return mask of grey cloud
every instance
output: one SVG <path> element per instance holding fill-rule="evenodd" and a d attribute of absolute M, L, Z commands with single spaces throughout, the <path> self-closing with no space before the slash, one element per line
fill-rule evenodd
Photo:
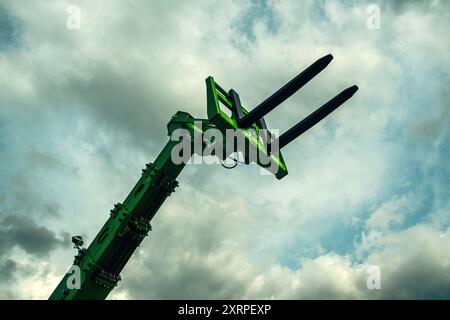
<path fill-rule="evenodd" d="M 61 206 L 53 199 L 47 199 L 33 189 L 33 182 L 30 182 L 27 175 L 13 175 L 4 180 L 4 184 L 5 192 L 8 192 L 8 197 L 0 198 L 0 203 L 2 206 L 3 213 L 11 211 L 24 216 L 32 216 L 39 218 L 58 218 L 61 214 Z M 30 170 L 34 166 L 29 166 L 24 170 Z"/>
<path fill-rule="evenodd" d="M 450 265 L 448 259 L 448 253 L 450 249 L 450 235 L 449 230 L 443 230 L 423 225 L 418 225 L 397 233 L 387 233 L 379 238 L 378 243 L 382 245 L 382 250 L 372 252 L 368 259 L 372 264 L 377 264 L 381 267 L 382 275 L 382 290 L 373 294 L 383 298 L 396 299 L 450 299 Z"/>
<path fill-rule="evenodd" d="M 167 262 L 174 264 L 167 268 L 162 268 L 157 263 L 153 266 L 149 263 L 145 264 L 151 266 L 149 269 L 143 267 L 139 269 L 139 273 L 134 275 L 130 275 L 123 287 L 129 293 L 132 298 L 141 299 L 172 299 L 175 297 L 183 299 L 203 299 L 201 298 L 215 299 L 237 299 L 244 296 L 249 277 L 242 276 L 243 269 L 236 273 L 236 268 L 240 261 L 234 257 L 233 253 L 223 254 L 218 252 L 207 255 L 200 254 L 194 250 L 186 249 L 179 259 L 173 259 Z M 157 261 L 151 259 L 152 263 Z"/>
<path fill-rule="evenodd" d="M 428 113 L 425 117 L 417 119 L 410 129 L 410 137 L 412 140 L 419 139 L 423 140 L 424 139 L 428 140 L 430 139 L 435 140 L 444 135 L 448 133 L 448 124 L 450 120 L 450 111 L 449 107 L 450 103 L 450 80 L 443 83 L 442 87 L 439 91 L 439 95 L 438 104 L 433 111 Z"/>
<path fill-rule="evenodd" d="M 61 216 L 61 212 L 60 214 L 61 209 L 60 205 L 56 203 L 47 203 L 43 205 L 43 209 L 44 215 L 46 215 L 51 217 L 60 218 Z"/>
<path fill-rule="evenodd" d="M 116 56 L 104 49 L 100 54 L 106 55 L 105 60 L 92 57 L 84 48 L 86 40 L 76 33 L 68 31 L 63 24 L 53 29 L 51 38 L 42 38 L 46 30 L 42 23 L 27 15 L 18 3 L 10 3 L 16 14 L 20 15 L 30 23 L 26 30 L 28 38 L 39 43 L 39 39 L 52 46 L 58 46 L 60 50 L 56 57 L 51 50 L 46 53 L 37 53 L 17 59 L 11 58 L 12 63 L 11 68 L 21 76 L 27 74 L 28 84 L 39 99 L 39 109 L 29 108 L 28 104 L 34 105 L 35 101 L 27 101 L 27 97 L 20 97 L 23 101 L 17 111 L 30 113 L 56 112 L 63 114 L 70 110 L 99 131 L 107 132 L 111 136 L 119 136 L 129 144 L 145 150 L 149 147 L 166 140 L 166 125 L 173 113 L 186 107 L 187 103 L 180 99 L 176 91 L 171 90 L 170 82 L 182 83 L 183 79 L 171 78 L 170 70 L 159 67 L 162 61 L 168 69 L 171 63 L 163 62 L 166 56 L 153 51 L 153 46 L 147 46 L 143 49 L 148 51 L 145 57 L 127 56 L 128 51 L 126 47 L 139 45 L 143 38 L 151 36 L 150 40 L 160 44 L 165 41 L 169 32 L 175 35 L 181 30 L 182 26 L 175 27 L 171 12 L 166 12 L 166 17 L 172 17 L 168 20 L 161 19 L 152 32 L 136 20 L 109 25 L 107 19 L 91 20 L 97 22 L 84 28 L 97 28 L 110 27 L 117 31 L 113 39 L 107 38 L 112 49 L 120 54 Z M 56 11 L 46 11 L 45 7 L 39 4 L 35 16 L 56 14 Z M 103 10 L 101 5 L 81 5 L 82 13 L 87 14 L 89 9 Z M 144 5 L 142 12 L 154 12 L 160 5 L 155 3 Z M 178 58 L 181 54 L 171 47 L 169 54 Z M 65 11 L 61 11 L 58 22 L 64 22 Z M 160 28 L 166 29 L 165 35 L 160 35 Z M 180 10 L 187 10 L 186 6 L 176 6 Z M 8 92 L 1 95 L 7 101 Z M 62 44 L 61 39 L 67 39 Z M 16 96 L 15 103 L 19 101 Z M 114 57 L 111 61 L 108 57 Z"/>
<path fill-rule="evenodd" d="M 15 260 L 7 258 L 6 259 L 0 256 L 0 299 L 13 299 L 17 298 L 16 294 L 15 294 L 13 285 L 17 279 L 17 273 L 19 270 L 18 264 Z M 1 241 L 1 235 L 0 238 Z"/>
<path fill-rule="evenodd" d="M 169 121 L 172 114 L 176 112 L 177 104 L 173 101 L 171 92 L 165 92 L 156 81 L 150 82 L 144 78 L 138 69 L 131 71 L 116 71 L 109 65 L 100 62 L 79 67 L 89 69 L 89 79 L 80 79 L 75 76 L 67 75 L 63 83 L 59 83 L 52 81 L 41 81 L 42 73 L 36 81 L 36 88 L 41 95 L 48 98 L 49 105 L 53 106 L 54 110 L 61 112 L 59 100 L 67 99 L 66 103 L 76 109 L 81 111 L 81 114 L 90 116 L 89 120 L 91 124 L 113 136 L 121 136 L 131 144 L 136 145 L 144 149 L 165 138 L 166 132 L 165 124 Z"/>
<path fill-rule="evenodd" d="M 48 152 L 42 150 L 34 150 L 30 150 L 26 157 L 29 165 L 28 168 L 32 168 L 41 169 L 39 168 L 55 170 L 68 169 L 76 172 L 76 168 L 70 168 L 70 164 L 65 163 L 57 156 Z"/>
<path fill-rule="evenodd" d="M 53 250 L 62 245 L 66 245 L 68 239 L 61 239 L 56 236 L 55 232 L 43 226 L 38 225 L 33 219 L 25 216 L 7 215 L 2 219 L 0 228 L 1 248 L 0 254 L 3 255 L 11 249 L 16 246 L 20 247 L 28 253 L 37 257 L 46 257 Z"/>
<path fill-rule="evenodd" d="M 419 247 L 415 254 L 408 258 L 400 264 L 395 266 L 396 270 L 384 276 L 383 281 L 385 285 L 381 296 L 384 298 L 395 299 L 444 299 L 448 300 L 450 297 L 450 279 L 449 272 L 450 266 L 445 263 L 446 250 L 436 255 L 431 254 Z M 390 264 L 387 268 L 392 268 Z"/>
<path fill-rule="evenodd" d="M 17 271 L 17 264 L 14 260 L 10 259 L 6 259 L 5 261 L 0 261 L 0 281 L 5 282 L 13 279 L 15 271 Z"/>

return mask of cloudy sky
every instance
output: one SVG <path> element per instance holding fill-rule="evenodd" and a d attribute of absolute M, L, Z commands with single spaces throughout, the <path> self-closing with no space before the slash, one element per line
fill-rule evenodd
<path fill-rule="evenodd" d="M 108 217 L 113 204 L 123 200 L 140 176 L 140 169 L 158 155 L 167 138 L 166 125 L 173 113 L 182 109 L 199 118 L 206 117 L 205 77 L 211 75 L 225 88 L 235 88 L 245 106 L 252 108 L 304 68 L 325 54 L 332 53 L 336 57 L 325 71 L 265 119 L 270 127 L 283 131 L 349 85 L 358 84 L 360 91 L 327 119 L 285 148 L 284 155 L 290 174 L 279 182 L 272 176 L 261 175 L 258 167 L 241 165 L 230 171 L 218 166 L 187 166 L 179 178 L 180 186 L 152 220 L 153 229 L 122 273 L 122 281 L 109 297 L 115 299 L 215 298 L 360 299 L 450 298 L 450 36 L 450 1 L 423 1 L 174 1 L 2 0 L 0 6 L 0 299 L 46 299 L 69 267 L 75 252 L 70 243 L 70 235 L 82 235 L 89 244 Z M 371 3 L 380 8 L 380 29 L 367 28 L 368 7 Z M 369 290 L 366 282 L 372 265 L 381 270 L 381 289 Z M 72 28 L 68 6 L 77 5 L 81 13 L 80 29 Z"/>

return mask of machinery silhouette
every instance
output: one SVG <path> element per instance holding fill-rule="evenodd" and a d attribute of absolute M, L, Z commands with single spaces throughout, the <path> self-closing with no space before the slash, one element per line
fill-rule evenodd
<path fill-rule="evenodd" d="M 120 273 L 136 249 L 151 229 L 150 222 L 167 197 L 171 194 L 178 185 L 176 180 L 186 163 L 175 164 L 172 160 L 171 154 L 179 141 L 170 140 L 165 146 L 154 162 L 147 164 L 140 178 L 123 203 L 117 203 L 111 211 L 110 216 L 88 248 L 82 248 L 83 240 L 78 236 L 71 238 L 79 253 L 75 257 L 71 271 L 75 266 L 79 272 L 79 287 L 70 286 L 71 274 L 66 274 L 48 299 L 55 300 L 94 299 L 105 299 L 121 279 Z M 254 148 L 260 156 L 254 162 L 268 169 L 280 180 L 288 173 L 280 150 L 296 138 L 319 122 L 351 97 L 359 88 L 355 85 L 347 88 L 280 136 L 276 137 L 269 131 L 263 117 L 288 98 L 324 69 L 334 57 L 330 54 L 318 60 L 249 112 L 242 106 L 237 92 L 232 89 L 227 92 L 210 77 L 206 79 L 208 119 L 196 119 L 186 112 L 177 112 L 168 123 L 168 133 L 170 137 L 177 128 L 187 130 L 191 137 L 202 134 L 209 129 L 216 129 L 223 133 L 227 130 L 237 130 L 245 140 L 247 149 Z M 246 151 L 235 148 L 224 150 L 220 157 L 225 160 L 234 152 Z M 221 109 L 221 104 L 231 112 L 231 117 Z M 250 163 L 252 159 L 245 157 L 245 163 Z M 188 159 L 196 152 L 193 148 L 192 153 L 187 155 Z M 223 141 L 225 146 L 230 141 Z"/>

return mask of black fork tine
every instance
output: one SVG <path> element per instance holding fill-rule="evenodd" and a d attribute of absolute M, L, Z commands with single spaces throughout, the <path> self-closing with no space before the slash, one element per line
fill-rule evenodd
<path fill-rule="evenodd" d="M 279 150 L 285 146 L 319 122 L 340 106 L 354 95 L 354 93 L 358 90 L 358 86 L 354 85 L 354 86 L 348 88 L 343 91 L 327 102 L 322 106 L 302 120 L 286 132 L 281 135 L 278 139 L 278 144 Z"/>
<path fill-rule="evenodd" d="M 238 125 L 242 128 L 248 127 L 263 117 L 283 102 L 303 86 L 324 69 L 333 60 L 333 55 L 329 54 L 319 59 L 303 71 L 293 79 L 261 103 L 241 119 L 238 121 Z"/>

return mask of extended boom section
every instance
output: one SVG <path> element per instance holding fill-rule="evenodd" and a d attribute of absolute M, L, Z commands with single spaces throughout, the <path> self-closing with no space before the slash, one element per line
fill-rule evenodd
<path fill-rule="evenodd" d="M 175 189 L 178 185 L 176 179 L 185 164 L 174 164 L 171 159 L 171 152 L 178 142 L 170 140 L 153 163 L 149 163 L 142 171 L 142 176 L 127 197 L 123 203 L 117 203 L 111 211 L 109 218 L 87 249 L 81 248 L 74 260 L 74 265 L 80 274 L 81 286 L 75 287 L 71 280 L 71 272 L 66 275 L 51 295 L 49 299 L 62 300 L 85 299 L 105 299 L 121 278 L 120 273 L 136 249 L 151 229 L 150 221 L 166 199 Z M 169 133 L 178 128 L 188 129 L 193 135 L 194 119 L 186 113 L 177 113 L 169 124 Z"/>

